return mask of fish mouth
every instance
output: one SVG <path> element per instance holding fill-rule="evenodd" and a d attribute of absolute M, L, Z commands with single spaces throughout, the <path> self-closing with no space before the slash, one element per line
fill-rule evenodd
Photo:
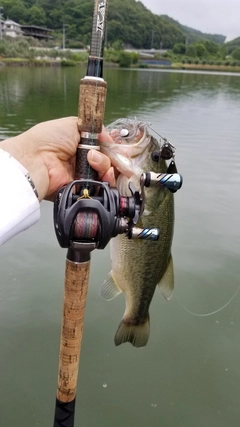
<path fill-rule="evenodd" d="M 147 134 L 148 124 L 143 122 L 136 119 L 120 118 L 107 126 L 107 130 L 112 138 L 115 144 L 127 145 L 136 146 L 141 145 L 148 135 Z"/>
<path fill-rule="evenodd" d="M 148 129 L 149 128 L 149 124 L 136 119 L 120 118 L 107 126 L 106 129 L 111 137 L 111 141 L 100 141 L 100 150 L 109 157 L 113 166 L 123 175 L 128 178 L 130 178 L 134 175 L 139 176 L 143 173 L 143 169 L 149 161 L 149 157 L 155 146 L 159 148 L 159 143 L 150 133 Z"/>
<path fill-rule="evenodd" d="M 106 128 L 112 139 L 112 142 L 106 141 L 101 141 L 100 145 L 101 151 L 109 157 L 113 166 L 121 173 L 129 178 L 139 169 L 139 174 L 140 172 L 139 166 L 136 170 L 136 165 L 138 166 L 144 163 L 148 156 L 151 149 L 151 136 L 148 132 L 148 124 L 135 119 L 121 118 L 112 123 Z"/>

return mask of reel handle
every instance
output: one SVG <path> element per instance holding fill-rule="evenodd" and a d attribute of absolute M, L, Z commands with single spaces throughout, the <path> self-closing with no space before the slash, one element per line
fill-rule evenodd
<path fill-rule="evenodd" d="M 164 187 L 168 189 L 173 193 L 180 189 L 182 185 L 183 181 L 182 175 L 178 173 L 168 174 L 170 173 L 161 173 L 147 172 L 141 175 L 141 186 L 150 187 L 155 185 L 159 185 Z"/>

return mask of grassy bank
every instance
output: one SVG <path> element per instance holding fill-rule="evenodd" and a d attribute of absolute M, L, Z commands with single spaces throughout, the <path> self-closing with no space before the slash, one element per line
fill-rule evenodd
<path fill-rule="evenodd" d="M 60 61 L 55 61 L 49 60 L 51 61 L 41 60 L 31 60 L 27 58 L 0 58 L 2 65 L 15 66 L 42 66 L 49 65 L 47 66 L 58 65 L 62 65 L 58 62 Z"/>
<path fill-rule="evenodd" d="M 79 61 L 68 59 L 56 59 L 50 58 L 46 59 L 28 58 L 0 58 L 0 65 L 15 66 L 26 66 L 31 67 L 40 66 L 44 67 L 45 66 L 51 67 L 62 66 L 86 66 L 88 61 Z M 152 66 L 146 64 L 144 67 L 140 63 L 130 65 L 135 68 L 152 68 L 173 70 L 188 70 L 203 71 L 226 72 L 240 73 L 240 66 L 222 65 L 198 64 L 188 64 L 184 63 L 177 62 L 179 63 L 173 63 L 172 66 L 157 66 L 159 65 Z M 119 67 L 119 64 L 115 62 L 105 62 L 104 65 L 106 67 Z"/>
<path fill-rule="evenodd" d="M 50 58 L 48 59 L 41 59 L 31 58 L 33 59 L 25 58 L 0 58 L 0 65 L 15 66 L 26 66 L 30 67 L 41 66 L 50 66 L 48 67 L 55 66 L 74 66 L 81 65 L 84 63 L 66 59 L 62 59 L 58 60 Z"/>
<path fill-rule="evenodd" d="M 113 47 L 105 49 L 104 54 L 104 66 L 128 68 L 149 68 L 170 69 L 224 72 L 240 72 L 240 47 L 238 59 L 238 50 L 228 54 L 225 48 L 209 42 L 205 42 L 202 44 L 197 43 L 186 46 L 178 43 L 172 50 L 169 50 L 162 55 L 158 52 L 154 55 L 148 56 L 142 52 L 141 55 L 135 51 L 130 51 L 122 50 L 121 46 Z M 51 46 L 48 47 L 43 43 L 36 47 L 36 40 L 22 38 L 16 39 L 4 38 L 0 40 L 0 62 L 7 65 L 12 66 L 86 66 L 89 54 L 87 50 L 65 49 L 57 49 Z M 151 59 L 152 64 L 147 62 Z"/>
<path fill-rule="evenodd" d="M 226 72 L 234 72 L 239 73 L 240 71 L 240 66 L 222 65 L 199 64 L 187 64 L 177 63 L 173 63 L 171 68 L 173 69 L 192 70 L 207 71 Z"/>

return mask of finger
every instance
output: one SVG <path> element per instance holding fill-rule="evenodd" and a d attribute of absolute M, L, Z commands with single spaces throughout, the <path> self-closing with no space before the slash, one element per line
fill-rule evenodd
<path fill-rule="evenodd" d="M 102 180 L 102 181 L 107 182 L 109 183 L 111 187 L 115 187 L 116 185 L 116 180 L 114 172 L 114 168 L 112 167 L 103 175 Z"/>
<path fill-rule="evenodd" d="M 92 168 L 98 172 L 99 178 L 99 179 L 103 179 L 102 178 L 111 167 L 111 163 L 109 158 L 105 155 L 95 150 L 90 150 L 87 157 L 88 161 L 92 167 Z"/>
<path fill-rule="evenodd" d="M 98 138 L 100 142 L 103 142 L 114 143 L 113 139 L 111 137 L 104 126 L 103 125 L 102 131 L 99 135 Z"/>

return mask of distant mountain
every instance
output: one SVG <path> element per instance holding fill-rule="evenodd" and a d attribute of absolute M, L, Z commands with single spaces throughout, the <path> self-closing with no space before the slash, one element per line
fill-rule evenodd
<path fill-rule="evenodd" d="M 163 16 L 154 14 L 139 1 L 131 0 L 110 0 L 109 5 L 107 28 L 107 41 L 109 46 L 113 46 L 115 42 L 118 46 L 125 45 L 130 45 L 135 48 L 142 49 L 160 48 L 171 49 L 177 43 L 191 43 L 197 40 L 207 39 L 220 44 L 224 44 L 225 36 L 206 34 L 200 32 L 182 25 L 167 16 Z M 3 16 L 6 17 L 22 25 L 26 24 L 46 27 L 53 30 L 61 37 L 63 25 L 65 25 L 66 41 L 76 41 L 81 42 L 86 45 L 90 44 L 91 36 L 92 17 L 95 0 L 0 0 L 3 8 Z"/>
<path fill-rule="evenodd" d="M 198 30 L 196 30 L 192 28 L 181 24 L 177 21 L 173 19 L 166 15 L 159 15 L 168 22 L 180 29 L 183 33 L 188 44 L 190 44 L 200 40 L 209 40 L 218 44 L 224 44 L 225 40 L 226 40 L 226 36 L 217 34 L 212 34 L 204 33 Z"/>

